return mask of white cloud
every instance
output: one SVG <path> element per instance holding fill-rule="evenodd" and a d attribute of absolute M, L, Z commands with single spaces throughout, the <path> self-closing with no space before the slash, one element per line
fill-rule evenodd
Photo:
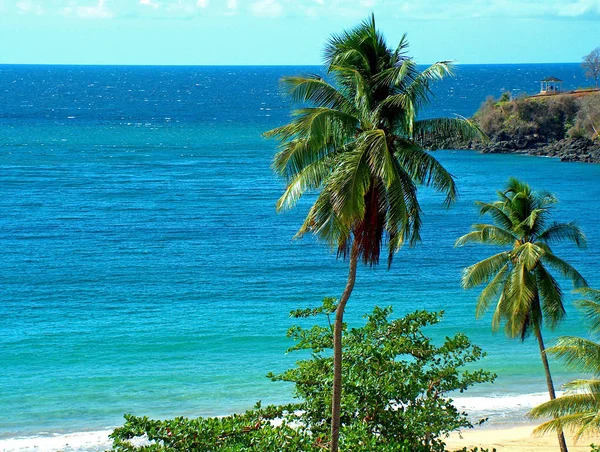
<path fill-rule="evenodd" d="M 57 0 L 10 0 L 11 9 L 21 14 L 49 14 L 55 11 L 75 17 L 101 18 L 142 16 L 150 18 L 189 18 L 201 14 L 215 16 L 249 15 L 267 18 L 285 16 L 292 17 L 351 18 L 355 21 L 365 17 L 371 12 L 375 13 L 377 18 L 408 20 L 451 20 L 475 18 L 500 18 L 572 19 L 583 18 L 595 20 L 600 19 L 600 0 L 243 0 Z M 6 4 L 6 0 L 0 0 L 0 5 Z"/>
<path fill-rule="evenodd" d="M 159 8 L 159 4 L 158 3 L 153 1 L 154 0 L 139 0 L 139 4 L 142 5 L 150 7 L 154 9 L 158 9 Z"/>
<path fill-rule="evenodd" d="M 238 1 L 236 0 L 226 0 L 225 5 L 226 8 L 225 15 L 230 16 L 236 15 L 237 14 L 238 6 Z"/>
<path fill-rule="evenodd" d="M 257 16 L 266 17 L 278 17 L 282 15 L 284 11 L 283 6 L 276 0 L 260 0 L 251 5 L 251 9 L 252 13 Z"/>
<path fill-rule="evenodd" d="M 75 16 L 83 18 L 102 19 L 106 19 L 114 17 L 114 13 L 106 6 L 106 0 L 97 0 L 96 4 L 82 6 L 73 1 L 66 7 L 62 11 L 64 15 Z"/>
<path fill-rule="evenodd" d="M 588 15 L 600 15 L 600 1 L 588 0 L 580 0 L 573 3 L 559 4 L 559 15 L 566 17 L 578 17 Z"/>
<path fill-rule="evenodd" d="M 41 5 L 30 0 L 19 0 L 15 5 L 19 13 L 24 14 L 28 14 L 43 15 L 45 11 Z"/>

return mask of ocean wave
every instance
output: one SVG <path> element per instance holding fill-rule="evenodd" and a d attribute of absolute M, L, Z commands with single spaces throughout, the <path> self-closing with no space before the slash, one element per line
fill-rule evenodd
<path fill-rule="evenodd" d="M 533 421 L 527 417 L 527 413 L 534 407 L 549 400 L 548 392 L 538 392 L 537 393 L 521 394 L 507 394 L 483 397 L 483 396 L 466 397 L 457 396 L 453 398 L 454 404 L 458 409 L 466 411 L 472 420 L 478 420 L 475 418 L 488 418 L 491 425 L 498 425 L 529 424 Z M 559 398 L 564 392 L 557 392 Z"/>

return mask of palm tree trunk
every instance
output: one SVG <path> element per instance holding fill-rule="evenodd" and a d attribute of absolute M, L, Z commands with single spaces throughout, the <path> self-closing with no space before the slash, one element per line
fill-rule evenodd
<path fill-rule="evenodd" d="M 333 346 L 334 362 L 333 390 L 332 399 L 332 412 L 330 452 L 338 452 L 341 409 L 342 379 L 342 337 L 343 317 L 346 304 L 352 292 L 355 282 L 359 251 L 358 248 L 358 242 L 354 240 L 351 251 L 348 277 L 346 286 L 337 306 L 334 328 L 334 342 Z"/>
<path fill-rule="evenodd" d="M 550 397 L 550 400 L 554 400 L 556 398 L 554 386 L 551 375 L 549 365 L 541 332 L 540 328 L 536 326 L 534 329 L 540 350 L 543 365 L 545 370 L 547 386 Z M 559 429 L 557 429 L 558 440 L 561 452 L 568 452 L 568 451 L 563 431 L 560 427 Z"/>

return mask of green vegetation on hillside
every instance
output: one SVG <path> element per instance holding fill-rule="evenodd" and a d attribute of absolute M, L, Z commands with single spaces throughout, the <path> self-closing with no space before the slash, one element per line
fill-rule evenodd
<path fill-rule="evenodd" d="M 591 139 L 597 139 L 600 125 L 600 93 L 579 94 L 575 93 L 559 95 L 526 97 L 510 100 L 505 95 L 498 101 L 490 97 L 482 105 L 475 115 L 474 120 L 490 138 L 497 141 L 512 140 L 520 141 L 525 144 L 538 143 L 547 143 L 568 138 L 585 137 Z"/>

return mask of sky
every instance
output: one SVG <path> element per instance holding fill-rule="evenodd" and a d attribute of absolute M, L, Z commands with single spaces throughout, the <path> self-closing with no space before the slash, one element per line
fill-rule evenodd
<path fill-rule="evenodd" d="M 320 65 L 324 45 L 331 34 L 353 27 L 372 13 L 390 45 L 397 44 L 404 31 L 409 35 L 410 53 L 418 63 L 428 64 L 440 60 L 452 60 L 461 64 L 580 62 L 583 56 L 600 45 L 600 0 L 223 0 L 0 0 L 0 64 L 134 64 L 159 65 Z"/>

